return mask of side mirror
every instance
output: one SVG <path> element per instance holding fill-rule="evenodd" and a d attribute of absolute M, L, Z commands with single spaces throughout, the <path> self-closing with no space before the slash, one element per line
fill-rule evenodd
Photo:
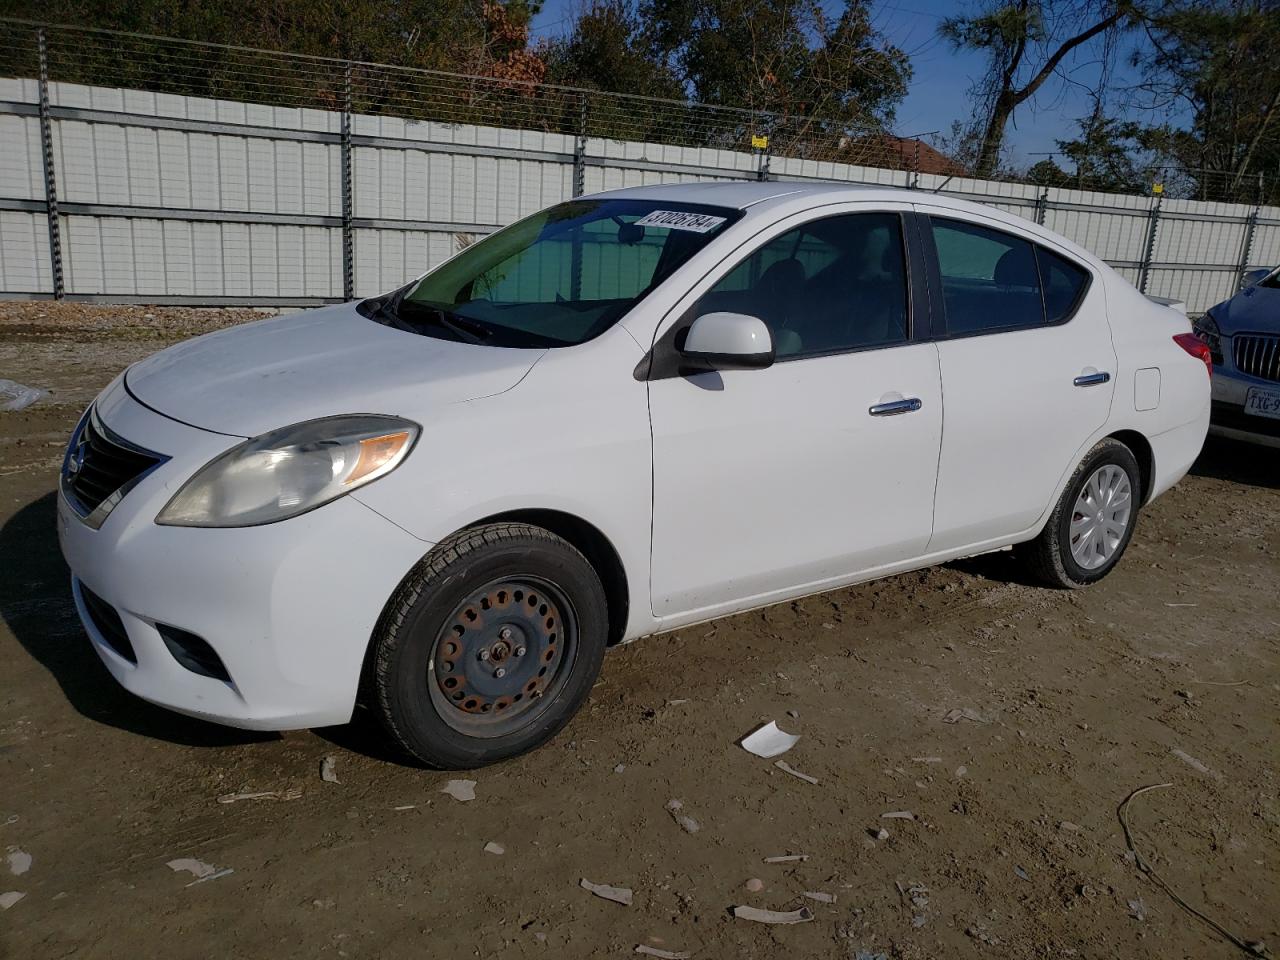
<path fill-rule="evenodd" d="M 685 358 L 702 363 L 711 369 L 748 369 L 763 368 L 772 365 L 775 359 L 775 349 L 769 328 L 759 317 L 729 312 L 714 312 L 698 316 L 688 329 L 679 353 Z"/>
<path fill-rule="evenodd" d="M 1272 271 L 1267 268 L 1256 268 L 1245 272 L 1240 280 L 1239 289 L 1243 290 L 1256 284 L 1267 277 Z"/>

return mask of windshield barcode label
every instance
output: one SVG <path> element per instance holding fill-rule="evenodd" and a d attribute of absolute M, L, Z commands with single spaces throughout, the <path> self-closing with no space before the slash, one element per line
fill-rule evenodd
<path fill-rule="evenodd" d="M 724 223 L 726 218 L 693 212 L 656 210 L 635 222 L 637 226 L 646 227 L 650 226 L 701 233 L 706 233 Z"/>

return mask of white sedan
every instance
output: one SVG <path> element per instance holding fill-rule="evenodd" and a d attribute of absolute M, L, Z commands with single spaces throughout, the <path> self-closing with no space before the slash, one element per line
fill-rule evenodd
<path fill-rule="evenodd" d="M 461 769 L 513 756 L 550 738 L 587 697 L 609 645 L 833 588 L 1013 545 L 1048 585 L 1084 587 L 1112 570 L 1132 537 L 1140 508 L 1182 478 L 1202 447 L 1209 419 L 1210 358 L 1183 315 L 1146 299 L 1099 259 L 1050 231 L 987 207 L 903 190 L 776 182 L 642 187 L 557 204 L 494 234 L 391 295 L 224 330 L 174 347 L 132 366 L 101 393 L 75 430 L 61 474 L 58 529 L 78 610 L 95 648 L 119 683 L 149 702 L 246 729 L 282 729 L 344 723 L 362 702 L 410 755 L 431 766 Z"/>

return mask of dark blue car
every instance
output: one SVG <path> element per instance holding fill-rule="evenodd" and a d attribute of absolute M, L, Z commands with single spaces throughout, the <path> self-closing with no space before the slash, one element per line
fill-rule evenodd
<path fill-rule="evenodd" d="M 1213 362 L 1211 433 L 1280 448 L 1280 269 L 1250 271 L 1240 291 L 1234 297 L 1215 306 L 1193 324 L 1196 334 L 1210 346 Z"/>

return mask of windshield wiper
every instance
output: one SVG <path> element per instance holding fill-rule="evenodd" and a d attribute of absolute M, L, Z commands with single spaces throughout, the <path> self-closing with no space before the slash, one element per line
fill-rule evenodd
<path fill-rule="evenodd" d="M 396 319 L 403 323 L 412 324 L 418 322 L 419 316 L 405 317 L 405 313 L 415 314 L 419 311 L 433 322 L 453 333 L 465 341 L 478 344 L 487 340 L 495 333 L 492 329 L 477 321 L 427 302 L 400 299 L 396 304 Z M 404 309 L 411 307 L 412 311 Z"/>
<path fill-rule="evenodd" d="M 375 305 L 369 315 L 380 322 L 413 333 L 421 333 L 424 321 L 445 329 L 462 341 L 478 344 L 487 340 L 495 333 L 492 329 L 476 321 L 427 302 L 405 299 L 412 286 L 407 286 L 398 290 L 379 301 L 365 301 Z"/>

